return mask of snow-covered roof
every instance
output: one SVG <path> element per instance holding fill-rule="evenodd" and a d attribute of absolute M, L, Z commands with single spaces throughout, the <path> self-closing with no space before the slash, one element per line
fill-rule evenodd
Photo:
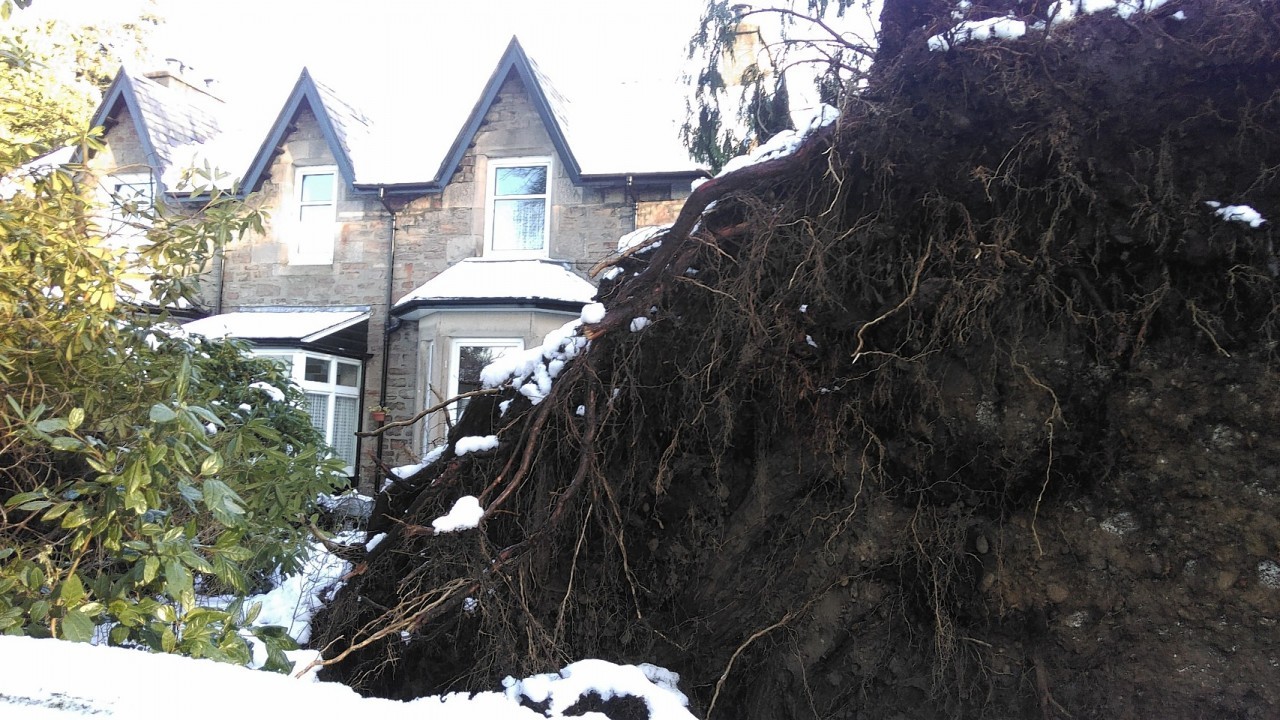
<path fill-rule="evenodd" d="M 432 99 L 425 111 L 397 98 L 363 98 L 359 109 L 346 95 L 318 80 L 304 68 L 271 123 L 261 108 L 201 102 L 135 73 L 121 71 L 94 119 L 96 125 L 109 120 L 123 101 L 129 106 L 146 150 L 168 189 L 178 188 L 186 167 L 210 165 L 231 175 L 218 184 L 225 188 L 240 180 L 246 192 L 257 189 L 303 105 L 315 115 L 343 176 L 359 188 L 394 186 L 434 191 L 448 183 L 504 83 L 513 77 L 522 82 L 572 180 L 631 175 L 697 174 L 704 169 L 689 157 L 679 138 L 679 112 L 650 100 L 661 93 L 658 88 L 600 78 L 572 97 L 560 91 L 513 36 L 495 65 L 460 63 L 447 73 L 428 73 L 414 78 L 413 96 Z"/>
<path fill-rule="evenodd" d="M 404 314 L 414 309 L 426 308 L 463 307 L 538 304 L 554 307 L 575 306 L 579 308 L 593 299 L 596 289 L 593 285 L 575 274 L 562 262 L 539 259 L 505 259 L 467 258 L 455 264 L 399 300 L 393 307 L 395 314 Z"/>
<path fill-rule="evenodd" d="M 371 313 L 367 310 L 346 310 L 302 308 L 272 308 L 254 311 L 244 311 L 221 314 L 186 323 L 181 327 L 188 332 L 215 338 L 229 337 L 253 340 L 271 340 L 307 342 L 314 342 L 369 318 Z"/>

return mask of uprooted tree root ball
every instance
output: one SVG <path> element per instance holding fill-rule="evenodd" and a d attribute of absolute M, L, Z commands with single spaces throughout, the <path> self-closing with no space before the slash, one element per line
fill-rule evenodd
<path fill-rule="evenodd" d="M 870 86 L 847 101 L 838 124 L 811 135 L 796 153 L 708 181 L 658 244 L 627 255 L 601 290 L 605 319 L 582 329 L 591 342 L 536 406 L 514 391 L 474 399 L 452 437 L 498 434 L 496 451 L 444 457 L 384 493 L 370 532 L 387 532 L 314 627 L 331 675 L 370 693 L 398 697 L 490 687 L 505 674 L 544 672 L 585 657 L 658 664 L 677 671 L 699 717 L 1260 717 L 1280 714 L 1280 385 L 1276 374 L 1280 328 L 1275 225 L 1234 222 L 1206 202 L 1247 206 L 1280 219 L 1280 3 L 1186 0 L 1146 16 L 1093 15 L 1023 39 L 928 52 L 923 39 L 875 69 Z M 487 512 L 479 530 L 436 535 L 430 527 L 462 495 L 476 495 Z"/>

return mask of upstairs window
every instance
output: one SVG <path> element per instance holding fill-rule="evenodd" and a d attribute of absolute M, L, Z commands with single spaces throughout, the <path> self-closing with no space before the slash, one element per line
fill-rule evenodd
<path fill-rule="evenodd" d="M 291 245 L 290 261 L 295 264 L 332 264 L 336 234 L 337 180 L 338 176 L 335 167 L 329 166 L 299 167 L 295 174 L 294 193 L 295 197 L 294 236 Z"/>
<path fill-rule="evenodd" d="M 550 160 L 545 158 L 519 158 L 489 161 L 487 192 L 486 254 L 540 257 L 546 257 L 548 246 Z"/>
<path fill-rule="evenodd" d="M 107 177 L 102 185 L 107 195 L 105 202 L 109 210 L 108 225 L 105 235 L 125 246 L 133 247 L 135 242 L 144 238 L 150 223 L 149 215 L 154 202 L 155 188 L 151 174 L 147 172 L 139 173 L 118 173 Z"/>

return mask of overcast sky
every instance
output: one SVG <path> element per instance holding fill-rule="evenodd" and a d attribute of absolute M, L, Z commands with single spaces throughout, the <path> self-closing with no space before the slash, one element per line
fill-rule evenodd
<path fill-rule="evenodd" d="M 684 114 L 687 88 L 681 77 L 689 66 L 686 44 L 697 28 L 705 0 L 305 0 L 36 0 L 28 12 L 54 14 L 81 24 L 113 25 L 135 19 L 144 8 L 165 20 L 151 35 L 152 65 L 174 57 L 192 68 L 197 79 L 216 79 L 215 93 L 227 100 L 255 108 L 241 117 L 273 118 L 304 65 L 347 100 L 377 119 L 394 118 L 393 124 L 379 125 L 405 137 L 423 128 L 412 121 L 432 117 L 442 101 L 470 107 L 512 35 L 518 35 L 527 52 L 571 103 L 592 105 L 591 125 L 608 125 L 617 135 L 626 136 L 626 123 L 649 128 L 660 122 L 674 138 Z M 264 124 L 256 118 L 245 127 Z"/>
<path fill-rule="evenodd" d="M 684 47 L 697 26 L 702 0 L 463 0 L 452 2 L 428 0 L 154 0 L 35 0 L 33 9 L 91 23 L 118 23 L 135 16 L 148 3 L 167 22 L 154 34 L 153 49 L 159 58 L 175 57 L 222 84 L 224 95 L 275 93 L 276 86 L 287 88 L 304 65 L 335 86 L 373 96 L 404 91 L 417 81 L 452 75 L 478 64 L 491 70 L 508 38 L 517 33 L 530 54 L 558 84 L 575 87 L 608 79 L 643 79 L 677 84 L 684 59 Z"/>

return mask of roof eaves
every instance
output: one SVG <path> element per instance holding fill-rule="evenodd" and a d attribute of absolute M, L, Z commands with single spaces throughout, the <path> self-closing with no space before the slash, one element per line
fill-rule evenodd
<path fill-rule="evenodd" d="M 438 185 L 446 184 L 456 170 L 497 96 L 504 81 L 513 70 L 518 74 L 528 93 L 531 100 L 551 138 L 553 145 L 565 164 L 568 175 L 575 184 L 581 181 L 580 165 L 571 150 L 559 121 L 552 110 L 536 71 L 517 39 L 514 35 L 462 129 L 455 138 L 435 179 Z"/>
<path fill-rule="evenodd" d="M 417 298 L 407 301 L 403 301 L 392 308 L 392 315 L 402 317 L 412 314 L 419 316 L 428 312 L 447 310 L 487 309 L 529 309 L 571 313 L 579 313 L 587 301 L 578 301 L 544 298 L 522 298 L 496 297 L 490 298 Z"/>
<path fill-rule="evenodd" d="M 256 191 L 268 170 L 277 150 L 283 142 L 290 125 L 305 101 L 316 118 L 322 133 L 332 152 L 341 174 L 348 184 L 353 183 L 355 175 L 350 157 L 344 144 L 340 141 L 321 94 L 308 70 L 304 68 L 267 135 L 251 163 L 242 183 L 242 194 Z"/>
<path fill-rule="evenodd" d="M 635 184 L 670 182 L 710 177 L 709 171 L 702 169 L 690 169 L 688 170 L 624 173 L 610 173 L 582 174 L 581 179 L 583 185 L 609 185 L 621 183 L 626 183 L 629 179 Z"/>

